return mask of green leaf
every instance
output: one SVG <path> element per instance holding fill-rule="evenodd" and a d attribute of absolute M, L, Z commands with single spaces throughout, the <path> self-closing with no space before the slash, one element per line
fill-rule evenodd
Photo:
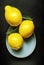
<path fill-rule="evenodd" d="M 7 35 L 8 35 L 17 31 L 17 27 L 12 27 L 10 26 L 7 31 L 6 34 Z"/>
<path fill-rule="evenodd" d="M 23 16 L 23 19 L 33 20 L 31 17 L 27 16 Z"/>

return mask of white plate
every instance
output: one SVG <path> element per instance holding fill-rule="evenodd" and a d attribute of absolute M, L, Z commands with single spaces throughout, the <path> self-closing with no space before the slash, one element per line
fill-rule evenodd
<path fill-rule="evenodd" d="M 33 52 L 36 46 L 36 39 L 35 34 L 33 35 L 29 38 L 24 41 L 24 44 L 21 50 L 17 51 L 16 51 L 12 49 L 11 48 L 8 44 L 7 40 L 7 36 L 6 39 L 6 45 L 7 49 L 11 55 L 13 55 L 15 57 L 20 58 L 24 58 L 31 55 Z"/>

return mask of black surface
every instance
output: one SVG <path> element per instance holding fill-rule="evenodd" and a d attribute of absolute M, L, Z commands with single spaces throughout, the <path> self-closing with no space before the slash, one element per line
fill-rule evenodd
<path fill-rule="evenodd" d="M 44 31 L 43 27 L 44 29 L 43 24 L 44 24 L 43 17 L 43 5 L 42 0 L 1 0 L 0 5 L 1 5 L 0 8 L 1 6 L 0 11 L 0 65 L 43 65 L 43 54 L 44 56 L 43 51 L 44 51 L 43 46 L 43 38 L 44 34 L 43 29 Z M 28 57 L 23 59 L 20 59 L 16 58 L 9 54 L 9 53 L 6 48 L 6 43 L 5 42 L 6 36 L 6 32 L 9 26 L 6 21 L 4 17 L 4 6 L 8 4 L 9 5 L 10 5 L 14 6 L 18 8 L 22 11 L 23 15 L 27 15 L 33 18 L 35 26 L 35 31 L 36 39 L 36 43 L 37 43 L 35 51 Z"/>

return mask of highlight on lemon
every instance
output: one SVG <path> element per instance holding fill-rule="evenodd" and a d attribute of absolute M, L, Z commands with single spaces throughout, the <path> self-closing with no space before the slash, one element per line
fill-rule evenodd
<path fill-rule="evenodd" d="M 12 34 L 8 35 L 8 43 L 12 49 L 17 50 L 21 49 L 23 45 L 23 40 L 22 36 L 18 33 L 10 33 Z"/>
<path fill-rule="evenodd" d="M 11 5 L 6 5 L 5 8 L 5 18 L 7 22 L 10 26 L 19 26 L 17 25 L 21 24 L 22 20 L 22 14 L 20 10 L 18 8 L 10 6 Z"/>
<path fill-rule="evenodd" d="M 23 21 L 19 27 L 19 32 L 23 38 L 27 38 L 31 36 L 33 34 L 35 26 L 34 28 L 34 24 L 32 20 L 23 20 Z"/>

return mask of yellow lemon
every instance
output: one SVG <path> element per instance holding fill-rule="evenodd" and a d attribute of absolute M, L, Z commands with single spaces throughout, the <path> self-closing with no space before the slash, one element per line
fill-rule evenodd
<path fill-rule="evenodd" d="M 12 49 L 17 50 L 18 50 L 22 47 L 23 43 L 23 39 L 22 36 L 18 33 L 11 33 L 8 37 L 8 43 Z"/>
<path fill-rule="evenodd" d="M 19 26 L 17 25 L 21 24 L 22 20 L 22 14 L 20 10 L 18 8 L 7 5 L 5 7 L 5 18 L 9 25 L 14 26 Z"/>
<path fill-rule="evenodd" d="M 19 27 L 19 33 L 20 33 L 22 37 L 27 38 L 31 36 L 34 30 L 34 25 L 33 21 L 29 20 L 24 20 Z"/>

